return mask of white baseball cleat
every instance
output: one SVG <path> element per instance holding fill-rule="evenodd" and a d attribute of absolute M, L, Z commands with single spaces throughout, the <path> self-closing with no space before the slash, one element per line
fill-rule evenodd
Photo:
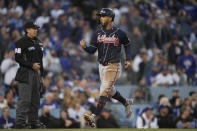
<path fill-rule="evenodd" d="M 128 99 L 126 100 L 128 105 L 126 106 L 125 107 L 126 118 L 130 118 L 132 114 L 132 108 L 131 108 L 134 102 L 132 98 L 130 99 Z"/>
<path fill-rule="evenodd" d="M 93 127 L 91 128 L 96 128 L 96 123 L 95 119 L 96 115 L 94 114 L 84 114 L 84 119 L 88 122 L 89 126 Z"/>

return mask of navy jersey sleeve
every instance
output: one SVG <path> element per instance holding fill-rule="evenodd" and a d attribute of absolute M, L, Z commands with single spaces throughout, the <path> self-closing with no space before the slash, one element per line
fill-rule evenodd
<path fill-rule="evenodd" d="M 129 40 L 129 38 L 128 38 L 126 33 L 120 30 L 120 36 L 121 34 L 120 39 L 120 43 L 124 45 L 124 47 L 126 55 L 126 61 L 130 61 L 131 59 L 131 44 Z"/>
<path fill-rule="evenodd" d="M 124 45 L 125 46 L 129 45 L 130 43 L 129 38 L 128 38 L 126 33 L 124 31 L 120 30 L 120 43 Z"/>
<path fill-rule="evenodd" d="M 90 42 L 90 46 L 97 48 L 98 48 L 97 37 L 97 33 L 99 32 L 95 32 L 92 37 Z"/>
<path fill-rule="evenodd" d="M 90 45 L 89 46 L 85 46 L 84 49 L 85 51 L 91 54 L 94 54 L 96 51 L 98 47 L 97 38 L 97 33 L 98 32 L 94 33 L 91 39 Z"/>

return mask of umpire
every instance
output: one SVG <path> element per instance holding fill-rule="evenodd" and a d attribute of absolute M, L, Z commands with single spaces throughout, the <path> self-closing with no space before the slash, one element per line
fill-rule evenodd
<path fill-rule="evenodd" d="M 17 104 L 16 115 L 16 128 L 22 129 L 23 128 L 44 128 L 44 125 L 39 122 L 38 113 L 38 112 L 40 105 L 40 89 L 42 80 L 43 72 L 43 65 L 42 61 L 43 53 L 43 43 L 36 37 L 38 32 L 39 26 L 38 26 L 32 22 L 27 22 L 24 27 L 25 32 L 25 36 L 18 40 L 15 44 L 16 45 L 15 52 L 15 60 L 19 63 L 20 67 L 17 72 L 15 80 L 18 81 L 18 90 L 19 96 Z"/>

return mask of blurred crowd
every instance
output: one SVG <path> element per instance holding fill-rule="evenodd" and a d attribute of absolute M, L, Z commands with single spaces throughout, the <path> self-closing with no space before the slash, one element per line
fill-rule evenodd
<path fill-rule="evenodd" d="M 167 98 L 164 94 L 160 94 L 157 101 L 151 106 L 145 107 L 142 111 L 138 113 L 138 116 L 136 122 L 136 128 L 196 128 L 197 126 L 197 93 L 193 91 L 189 92 L 188 96 L 182 100 L 180 96 L 179 90 L 175 89 L 172 92 L 172 96 L 171 98 Z"/>
<path fill-rule="evenodd" d="M 108 7 L 113 9 L 116 15 L 114 25 L 127 32 L 132 45 L 132 66 L 130 70 L 123 70 L 121 79 L 119 83 L 124 84 L 128 84 L 144 86 L 167 86 L 197 86 L 196 62 L 197 58 L 197 2 L 193 0 L 110 0 L 106 1 L 102 0 L 84 0 L 80 1 L 76 0 L 19 0 L 1 0 L 0 3 L 0 88 L 0 107 L 4 112 L 8 112 L 8 108 L 16 109 L 17 91 L 17 83 L 14 79 L 18 66 L 14 59 L 15 42 L 24 35 L 23 26 L 28 20 L 33 20 L 41 27 L 38 36 L 44 43 L 44 56 L 43 60 L 44 66 L 44 85 L 46 88 L 46 93 L 42 95 L 41 103 L 42 115 L 40 120 L 49 126 L 57 123 L 57 119 L 50 116 L 50 110 L 57 108 L 61 109 L 61 121 L 52 127 L 84 127 L 85 125 L 80 118 L 87 109 L 94 110 L 97 103 L 99 80 L 98 69 L 96 59 L 96 54 L 90 56 L 81 49 L 78 42 L 83 38 L 88 44 L 93 33 L 98 27 L 96 13 L 103 7 Z M 110 115 L 105 115 L 110 112 L 105 110 L 103 119 L 108 116 L 112 119 Z M 114 127 L 118 127 L 117 123 L 110 122 Z M 53 121 L 49 124 L 49 119 Z M 63 125 L 57 125 L 60 123 Z"/>

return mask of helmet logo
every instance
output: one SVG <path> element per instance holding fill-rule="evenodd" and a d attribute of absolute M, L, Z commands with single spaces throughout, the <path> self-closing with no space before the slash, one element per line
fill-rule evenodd
<path fill-rule="evenodd" d="M 100 13 L 107 13 L 103 10 L 102 9 Z"/>

